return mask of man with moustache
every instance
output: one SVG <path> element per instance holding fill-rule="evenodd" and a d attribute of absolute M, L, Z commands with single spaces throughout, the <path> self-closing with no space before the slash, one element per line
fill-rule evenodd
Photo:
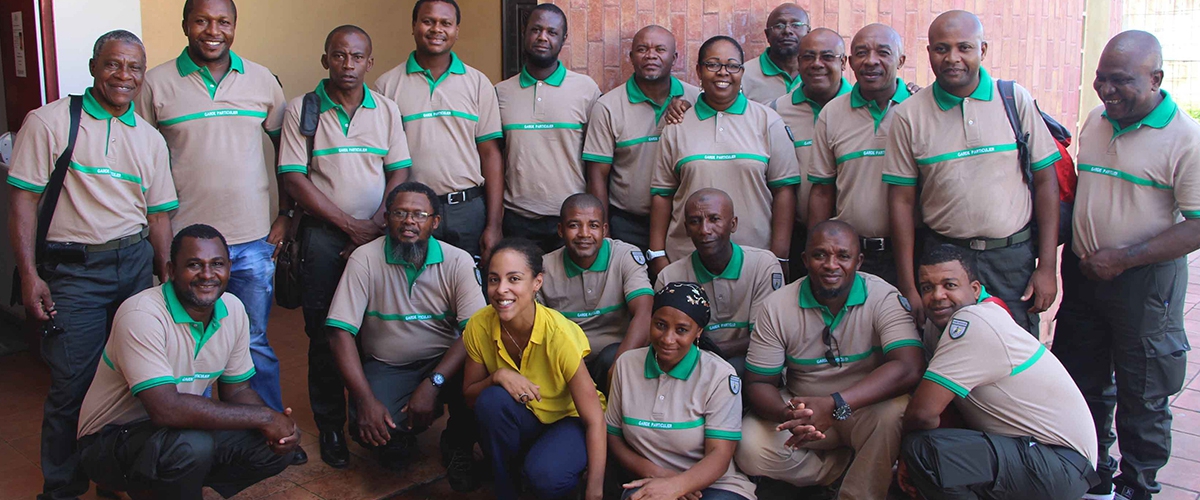
<path fill-rule="evenodd" d="M 329 32 L 321 60 L 330 77 L 320 82 L 314 91 L 319 99 L 319 123 L 314 138 L 302 137 L 299 128 L 304 95 L 290 101 L 285 118 L 279 171 L 284 188 L 305 212 L 299 228 L 303 282 L 302 305 L 309 345 L 309 398 L 319 432 L 322 460 L 336 468 L 345 468 L 350 460 L 343 429 L 346 422 L 345 385 L 339 375 L 325 324 L 330 304 L 348 256 L 355 247 L 366 244 L 384 234 L 385 207 L 383 195 L 407 180 L 411 163 L 399 108 L 389 99 L 367 88 L 362 81 L 373 65 L 371 38 L 358 26 L 344 25 Z"/>
<path fill-rule="evenodd" d="M 299 445 L 300 433 L 288 407 L 281 412 L 271 409 L 247 383 L 257 372 L 251 357 L 248 314 L 238 297 L 225 293 L 231 270 L 228 246 L 220 232 L 208 225 L 196 224 L 182 228 L 171 243 L 168 282 L 130 297 L 117 309 L 112 330 L 81 411 L 79 434 L 81 466 L 100 487 L 127 492 L 134 498 L 201 499 L 204 485 L 212 488 L 225 498 L 286 469 Z M 214 384 L 221 401 L 203 396 Z"/>
<path fill-rule="evenodd" d="M 680 99 L 690 104 L 696 102 L 700 89 L 670 75 L 677 56 L 675 36 L 661 26 L 653 25 L 642 28 L 635 34 L 629 55 L 634 72 L 624 85 L 614 89 L 598 99 L 592 111 L 582 154 L 587 174 L 587 190 L 607 206 L 610 233 L 613 238 L 630 243 L 645 251 L 649 247 L 650 182 L 660 133 L 665 125 L 664 115 L 673 100 Z"/>
<path fill-rule="evenodd" d="M 505 179 L 503 233 L 507 236 L 525 237 L 533 241 L 546 253 L 563 245 L 558 230 L 560 208 L 566 197 L 586 190 L 582 152 L 587 123 L 593 105 L 600 96 L 599 88 L 589 76 L 569 71 L 557 58 L 567 38 L 568 26 L 566 15 L 554 4 L 542 3 L 532 9 L 521 38 L 527 61 L 520 73 L 496 85 L 507 156 Z"/>
<path fill-rule="evenodd" d="M 746 361 L 746 397 L 752 412 L 743 419 L 743 437 L 735 458 L 738 467 L 749 475 L 767 476 L 796 486 L 829 485 L 845 472 L 838 499 L 885 499 L 901 444 L 901 416 L 925 368 L 921 341 L 907 311 L 901 305 L 899 292 L 880 278 L 857 271 L 863 259 L 858 247 L 859 237 L 848 223 L 831 219 L 812 227 L 804 255 L 808 276 L 769 296 L 756 318 Z"/>
<path fill-rule="evenodd" d="M 455 491 L 471 491 L 478 486 L 471 453 L 477 438 L 475 417 L 462 400 L 462 368 L 466 353 L 459 335 L 468 318 L 485 305 L 472 256 L 431 236 L 441 220 L 441 203 L 434 191 L 420 182 L 407 182 L 396 187 L 387 197 L 387 234 L 354 250 L 341 277 L 325 323 L 337 365 L 350 394 L 350 429 L 352 437 L 366 448 L 377 451 L 384 466 L 399 471 L 416 451 L 416 437 L 442 414 L 442 404 L 450 404 L 450 418 L 441 440 L 449 483 Z"/>
<path fill-rule="evenodd" d="M 1014 84 L 1015 102 L 1027 140 L 1033 179 L 1026 180 L 1011 125 L 995 81 L 980 65 L 988 52 L 982 25 L 973 13 L 957 10 L 940 14 L 929 27 L 928 55 L 936 80 L 930 91 L 918 93 L 897 108 L 888 135 L 882 181 L 888 185 L 888 204 L 898 286 L 911 305 L 915 321 L 925 323 L 912 267 L 919 237 L 927 247 L 942 243 L 956 244 L 976 254 L 979 277 L 988 290 L 1009 305 L 1016 321 L 1037 337 L 1038 315 L 1052 304 L 1057 293 L 1056 270 L 1059 203 L 1056 173 L 1052 166 L 1061 156 L 1028 91 Z M 916 232 L 918 213 L 930 231 Z M 1035 233 L 1033 225 L 1044 229 Z"/>
<path fill-rule="evenodd" d="M 275 266 L 272 257 L 287 228 L 292 211 L 292 200 L 280 189 L 278 216 L 271 218 L 269 185 L 275 170 L 274 161 L 267 165 L 261 133 L 266 132 L 277 152 L 286 103 L 280 83 L 267 68 L 243 58 L 231 50 L 237 23 L 237 9 L 233 0 L 189 0 L 184 3 L 182 26 L 189 43 L 178 57 L 147 72 L 144 86 L 135 101 L 137 112 L 162 132 L 171 153 L 172 173 L 181 206 L 172 219 L 173 228 L 180 229 L 201 221 L 215 226 L 230 241 L 230 275 L 228 291 L 242 300 L 251 319 L 251 351 L 257 372 L 250 385 L 274 411 L 283 411 L 278 360 L 265 335 L 272 301 Z M 296 456 L 306 459 L 301 449 Z"/>
<path fill-rule="evenodd" d="M 807 178 L 813 186 L 808 199 L 809 224 L 813 225 L 833 217 L 853 225 L 860 236 L 860 247 L 864 257 L 861 271 L 878 276 L 894 285 L 897 279 L 891 245 L 886 186 L 882 181 L 887 134 L 891 124 L 891 109 L 911 96 L 905 84 L 896 74 L 905 61 L 902 39 L 895 30 L 883 24 L 871 24 L 860 30 L 851 41 L 849 62 L 857 80 L 849 95 L 833 99 L 816 120 L 815 130 Z"/>
<path fill-rule="evenodd" d="M 748 60 L 745 65 L 745 75 L 742 81 L 742 91 L 749 99 L 762 104 L 767 104 L 784 95 L 793 92 L 801 83 L 803 74 L 797 59 L 801 42 L 810 33 L 809 16 L 805 10 L 795 3 L 784 3 L 775 8 L 768 16 L 764 32 L 769 46 L 759 57 Z"/>
<path fill-rule="evenodd" d="M 80 407 L 99 363 L 115 310 L 127 298 L 151 286 L 154 274 L 165 281 L 171 234 L 168 212 L 179 208 L 170 171 L 169 153 L 160 133 L 135 113 L 134 97 L 142 86 L 146 62 L 142 40 L 128 31 L 118 30 L 103 34 L 96 42 L 88 66 L 95 82 L 80 96 L 64 98 L 28 113 L 15 141 L 9 174 L 9 234 L 21 285 L 20 296 L 28 319 L 42 323 L 41 354 L 50 369 L 50 386 L 45 403 L 41 434 L 41 467 L 44 483 L 41 499 L 74 498 L 87 492 L 89 482 L 78 465 L 76 438 Z M 51 221 L 40 221 L 39 208 L 57 162 L 67 148 L 70 137 L 75 139 Z M 72 133 L 71 114 L 79 112 L 78 134 Z M 42 236 L 47 244 L 45 251 L 35 246 Z M 72 112 L 74 99 L 82 105 Z"/>
<path fill-rule="evenodd" d="M 395 101 L 402 114 L 410 151 L 413 158 L 412 180 L 428 185 L 437 193 L 442 204 L 441 219 L 432 236 L 441 241 L 462 249 L 478 259 L 488 254 L 491 247 L 500 240 L 503 214 L 504 168 L 500 146 L 502 135 L 499 110 L 494 87 L 484 74 L 463 62 L 452 50 L 458 38 L 461 12 L 455 0 L 418 0 L 413 7 L 412 26 L 415 49 L 404 63 L 383 74 L 374 82 L 373 89 Z"/>

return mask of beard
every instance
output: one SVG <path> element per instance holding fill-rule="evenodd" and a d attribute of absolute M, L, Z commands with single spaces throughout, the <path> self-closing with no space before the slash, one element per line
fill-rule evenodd
<path fill-rule="evenodd" d="M 786 58 L 794 58 L 798 56 L 799 52 L 799 43 L 794 46 L 790 47 L 770 47 L 769 49 L 772 54 L 779 57 Z"/>
<path fill-rule="evenodd" d="M 219 293 L 214 295 L 210 300 L 202 299 L 193 292 L 191 286 L 187 287 L 176 287 L 175 290 L 181 302 L 199 308 L 206 308 L 214 305 L 218 301 L 225 291 L 223 287 Z M 203 283 L 194 283 L 198 285 Z"/>
<path fill-rule="evenodd" d="M 813 293 L 817 298 L 826 299 L 833 299 L 839 297 L 851 287 L 854 282 L 847 280 L 844 284 L 836 288 L 825 288 L 813 287 Z"/>
<path fill-rule="evenodd" d="M 558 61 L 557 54 L 544 56 L 532 54 L 527 52 L 525 55 L 527 64 L 540 68 L 548 68 L 553 66 Z"/>
<path fill-rule="evenodd" d="M 389 235 L 391 242 L 391 252 L 393 259 L 407 262 L 413 266 L 418 267 L 422 266 L 425 262 L 428 246 L 428 240 L 421 240 L 411 243 L 405 243 Z"/>

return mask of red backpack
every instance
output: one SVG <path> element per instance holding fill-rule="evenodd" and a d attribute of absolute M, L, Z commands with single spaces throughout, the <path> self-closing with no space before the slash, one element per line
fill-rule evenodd
<path fill-rule="evenodd" d="M 1056 143 L 1061 157 L 1054 165 L 1058 180 L 1060 204 L 1060 214 L 1058 231 L 1059 237 L 1058 241 L 1060 245 L 1071 241 L 1071 222 L 1078 177 L 1073 159 L 1067 149 L 1071 142 L 1072 137 L 1069 130 L 1050 116 L 1040 110 L 1035 102 L 1035 107 Z M 1014 82 L 1010 80 L 998 80 L 998 88 L 1016 139 L 1023 176 L 1031 191 L 1034 191 L 1033 175 L 1028 145 L 1029 133 L 1023 131 L 1014 96 Z"/>

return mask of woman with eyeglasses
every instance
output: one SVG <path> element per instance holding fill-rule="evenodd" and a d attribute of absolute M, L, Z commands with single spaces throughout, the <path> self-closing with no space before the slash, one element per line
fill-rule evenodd
<path fill-rule="evenodd" d="M 747 222 L 732 236 L 736 244 L 771 250 L 782 262 L 787 260 L 798 186 L 801 182 L 800 171 L 789 134 L 780 116 L 774 111 L 745 97 L 741 92 L 744 54 L 739 44 L 730 37 L 717 36 L 707 40 L 700 48 L 696 67 L 703 91 L 695 105 L 685 112 L 682 123 L 666 126 L 660 136 L 659 153 L 651 184 L 650 267 L 656 274 L 670 262 L 686 257 L 694 248 L 684 228 L 684 201 L 696 190 L 709 187 L 722 189 L 732 197 L 735 216 Z"/>
<path fill-rule="evenodd" d="M 624 500 L 675 500 L 680 498 L 712 500 L 755 500 L 755 486 L 733 466 L 732 458 L 741 436 L 741 382 L 730 365 L 718 356 L 698 347 L 701 332 L 710 320 L 709 298 L 699 285 L 689 282 L 672 282 L 655 294 L 649 346 L 628 351 L 619 358 L 616 364 L 605 418 L 611 455 L 634 480 L 624 484 Z"/>
<path fill-rule="evenodd" d="M 486 275 L 489 305 L 472 316 L 462 334 L 468 357 L 464 366 L 464 396 L 475 411 L 480 431 L 480 443 L 495 475 L 494 494 L 501 500 L 517 500 L 523 481 L 538 499 L 558 499 L 583 491 L 587 500 L 599 500 L 602 496 L 606 449 L 602 398 L 582 360 L 590 351 L 588 340 L 578 325 L 555 311 L 534 301 L 543 281 L 543 253 L 532 241 L 518 238 L 502 240 L 493 250 Z"/>

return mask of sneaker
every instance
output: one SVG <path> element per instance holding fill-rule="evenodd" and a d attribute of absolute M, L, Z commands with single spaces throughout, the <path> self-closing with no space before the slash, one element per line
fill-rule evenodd
<path fill-rule="evenodd" d="M 478 488 L 480 483 L 474 462 L 472 450 L 459 448 L 450 451 L 447 469 L 447 479 L 449 484 L 454 491 L 461 493 L 469 492 Z"/>
<path fill-rule="evenodd" d="M 1114 490 L 1114 500 L 1151 500 L 1151 494 L 1134 485 L 1125 483 L 1120 476 L 1113 480 Z"/>

